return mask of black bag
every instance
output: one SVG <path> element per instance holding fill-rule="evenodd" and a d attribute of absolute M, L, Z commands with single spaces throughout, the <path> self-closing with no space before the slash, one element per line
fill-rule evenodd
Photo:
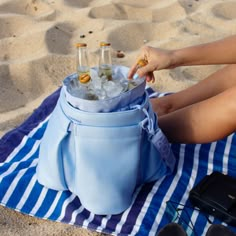
<path fill-rule="evenodd" d="M 214 172 L 211 174 L 206 176 L 191 190 L 189 195 L 189 199 L 192 204 L 198 208 L 203 212 L 211 215 L 221 220 L 230 225 L 236 226 L 236 178 L 230 177 L 232 176 L 225 175 L 219 172 Z"/>

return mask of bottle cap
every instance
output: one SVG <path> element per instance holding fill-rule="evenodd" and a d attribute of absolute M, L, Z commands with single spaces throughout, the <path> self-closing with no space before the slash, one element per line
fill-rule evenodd
<path fill-rule="evenodd" d="M 149 62 L 145 59 L 140 59 L 137 63 L 138 66 L 141 67 L 146 66 L 148 63 Z"/>
<path fill-rule="evenodd" d="M 82 47 L 87 47 L 87 44 L 85 43 L 76 43 L 76 46 L 77 48 Z"/>
<path fill-rule="evenodd" d="M 100 46 L 110 46 L 111 44 L 107 42 L 100 42 Z"/>
<path fill-rule="evenodd" d="M 83 74 L 79 76 L 79 81 L 84 84 L 88 83 L 91 79 L 90 75 L 88 74 Z"/>

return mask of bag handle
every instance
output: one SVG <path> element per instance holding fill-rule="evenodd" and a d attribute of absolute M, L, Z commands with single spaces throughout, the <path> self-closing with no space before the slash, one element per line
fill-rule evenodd
<path fill-rule="evenodd" d="M 150 141 L 155 147 L 159 152 L 161 157 L 166 164 L 169 169 L 170 169 L 171 173 L 174 169 L 176 161 L 174 156 L 171 150 L 170 145 L 166 137 L 158 126 L 157 119 L 157 117 L 153 110 L 148 107 L 146 108 L 136 104 L 136 108 L 142 110 L 144 113 L 146 117 L 139 123 L 143 130 L 144 130 L 148 133 L 148 137 Z"/>

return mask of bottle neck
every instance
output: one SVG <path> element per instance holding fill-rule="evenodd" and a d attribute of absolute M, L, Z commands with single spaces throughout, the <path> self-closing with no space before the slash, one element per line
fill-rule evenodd
<path fill-rule="evenodd" d="M 100 48 L 100 52 L 99 63 L 99 67 L 103 66 L 110 67 L 112 66 L 111 51 L 111 50 L 110 46 L 103 46 L 101 47 Z"/>
<path fill-rule="evenodd" d="M 88 59 L 87 47 L 78 47 L 77 50 L 76 63 L 76 67 L 78 78 L 78 85 L 82 86 L 83 87 L 87 87 L 90 82 L 91 77 L 90 76 L 90 68 L 89 64 Z"/>
<path fill-rule="evenodd" d="M 99 75 L 100 77 L 104 77 L 108 80 L 112 80 L 112 63 L 111 56 L 110 47 L 106 46 L 104 46 L 100 48 L 99 66 Z"/>
<path fill-rule="evenodd" d="M 88 72 L 90 67 L 89 66 L 88 57 L 87 48 L 85 47 L 79 47 L 77 50 L 77 71 L 80 71 L 86 73 L 84 72 Z"/>

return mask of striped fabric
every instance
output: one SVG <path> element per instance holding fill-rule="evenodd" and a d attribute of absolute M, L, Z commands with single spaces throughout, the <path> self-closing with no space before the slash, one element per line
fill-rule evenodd
<path fill-rule="evenodd" d="M 122 214 L 116 215 L 95 215 L 86 210 L 81 204 L 79 198 L 68 191 L 57 191 L 45 188 L 37 182 L 35 173 L 38 160 L 38 155 L 40 143 L 43 135 L 46 128 L 49 117 L 54 108 L 58 98 L 60 90 L 60 88 L 47 98 L 32 114 L 24 123 L 15 129 L 7 133 L 0 141 L 0 204 L 20 212 L 37 217 L 79 226 L 85 228 L 95 231 L 107 233 L 113 235 L 155 235 L 165 225 L 175 219 L 175 212 L 170 210 L 166 203 L 168 201 L 178 205 L 185 205 L 184 209 L 178 212 L 181 216 L 175 220 L 184 226 L 189 235 L 204 235 L 210 225 L 209 224 L 205 215 L 192 208 L 188 200 L 188 194 L 191 188 L 202 178 L 213 171 L 218 171 L 236 177 L 236 160 L 234 160 L 236 153 L 236 135 L 232 134 L 227 138 L 214 143 L 193 145 L 177 144 L 172 145 L 173 151 L 177 159 L 177 164 L 173 175 L 168 176 L 156 182 L 145 185 L 138 189 L 136 191 L 132 206 Z M 215 223 L 222 223 L 212 217 L 210 219 Z M 193 225 L 194 232 L 187 225 Z M 147 89 L 150 94 L 154 92 L 150 89 Z M 236 228 L 230 227 L 235 232 Z"/>

